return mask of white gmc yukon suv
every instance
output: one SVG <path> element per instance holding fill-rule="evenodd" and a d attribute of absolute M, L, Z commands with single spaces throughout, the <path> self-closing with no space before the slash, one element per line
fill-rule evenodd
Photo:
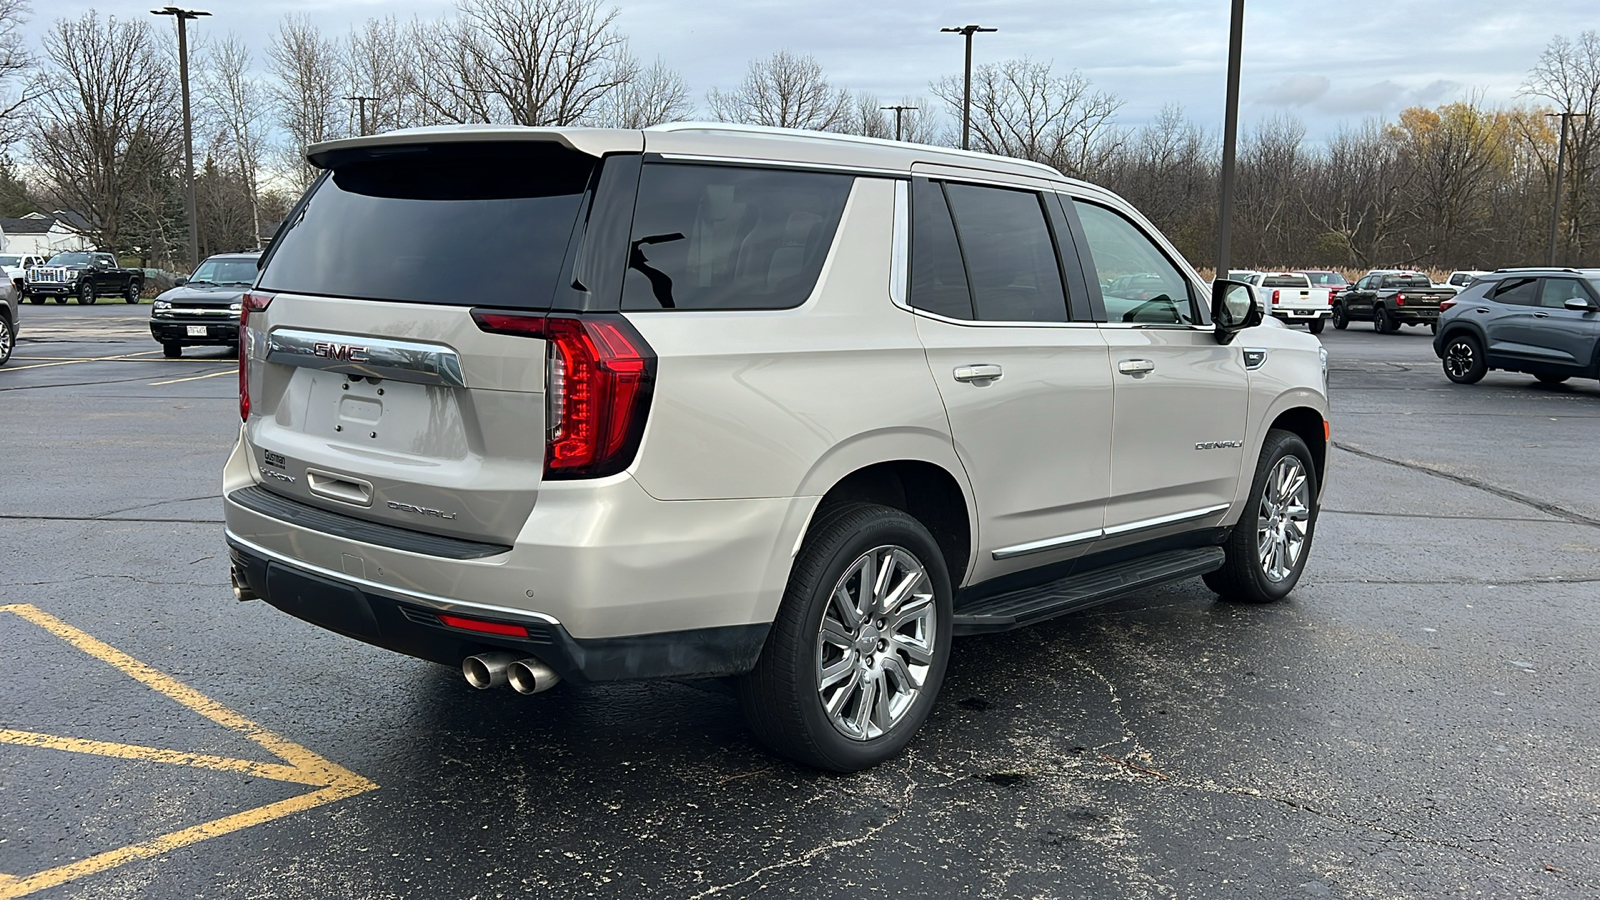
<path fill-rule="evenodd" d="M 720 125 L 681 124 L 636 131 L 474 126 L 403 131 L 312 146 L 307 158 L 324 172 L 291 213 L 243 304 L 239 441 L 224 470 L 226 528 L 236 592 L 355 639 L 462 669 L 471 685 L 539 692 L 559 681 L 732 676 L 754 732 L 775 751 L 817 767 L 845 772 L 874 764 L 904 748 L 933 708 L 955 636 L 1008 630 L 1176 579 L 1200 576 L 1221 595 L 1257 602 L 1281 599 L 1297 582 L 1311 547 L 1328 447 L 1324 356 L 1317 340 L 1264 317 L 1243 283 L 1204 284 L 1165 238 L 1118 196 L 1029 162 L 886 141 Z"/>

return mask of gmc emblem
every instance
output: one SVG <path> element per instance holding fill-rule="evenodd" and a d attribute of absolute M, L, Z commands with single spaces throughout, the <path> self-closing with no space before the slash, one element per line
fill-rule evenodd
<path fill-rule="evenodd" d="M 360 345 L 349 345 L 320 341 L 313 344 L 313 354 L 318 357 L 328 359 L 353 362 L 368 362 L 368 348 Z"/>

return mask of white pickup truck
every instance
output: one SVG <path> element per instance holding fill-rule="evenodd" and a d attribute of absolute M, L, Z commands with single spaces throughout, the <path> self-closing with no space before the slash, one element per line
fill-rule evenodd
<path fill-rule="evenodd" d="M 1332 313 L 1330 291 L 1326 288 L 1314 287 L 1306 275 L 1297 273 L 1269 272 L 1252 272 L 1246 280 L 1255 287 L 1258 299 L 1263 309 L 1288 324 L 1305 324 L 1310 334 L 1320 334 Z"/>

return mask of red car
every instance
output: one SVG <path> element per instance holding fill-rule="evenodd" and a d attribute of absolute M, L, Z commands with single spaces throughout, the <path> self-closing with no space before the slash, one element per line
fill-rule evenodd
<path fill-rule="evenodd" d="M 1348 286 L 1347 280 L 1337 272 L 1326 270 L 1296 270 L 1297 273 L 1306 275 L 1310 280 L 1313 287 L 1328 288 L 1330 303 L 1338 294 L 1342 290 Z"/>

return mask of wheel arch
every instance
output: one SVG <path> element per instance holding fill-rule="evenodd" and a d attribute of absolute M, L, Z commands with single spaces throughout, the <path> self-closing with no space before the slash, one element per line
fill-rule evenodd
<path fill-rule="evenodd" d="M 1330 442 L 1329 434 L 1325 429 L 1327 421 L 1318 410 L 1305 406 L 1294 406 L 1277 413 L 1268 427 L 1268 431 L 1276 429 L 1290 432 L 1300 437 L 1306 444 L 1311 454 L 1316 475 L 1319 494 L 1324 483 Z"/>

